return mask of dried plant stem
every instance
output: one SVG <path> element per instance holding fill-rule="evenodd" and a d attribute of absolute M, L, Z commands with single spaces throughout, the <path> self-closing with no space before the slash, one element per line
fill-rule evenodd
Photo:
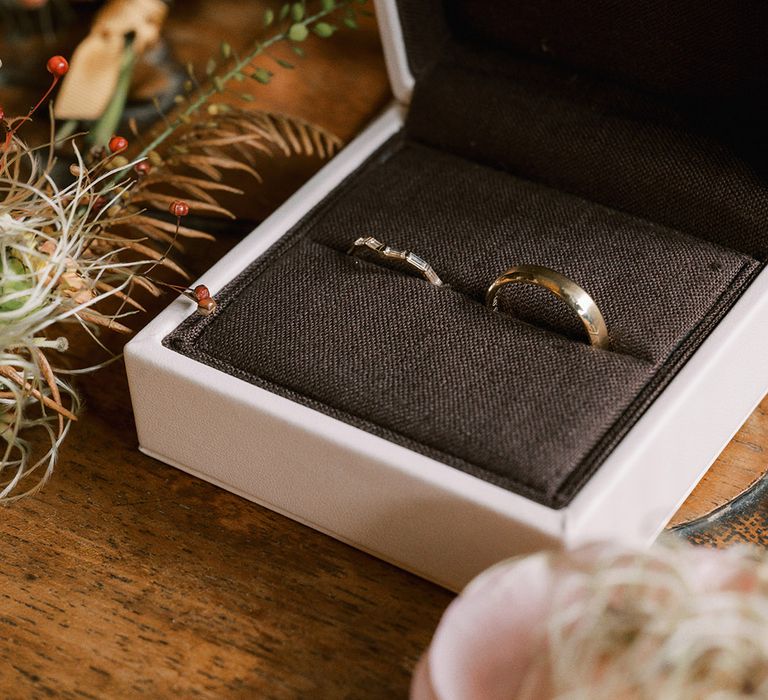
<path fill-rule="evenodd" d="M 0 366 L 0 375 L 12 381 L 16 384 L 23 390 L 31 395 L 47 407 L 55 411 L 70 420 L 77 421 L 77 416 L 56 401 L 46 396 L 27 382 L 25 381 L 23 377 L 10 367 L 6 366 Z"/>
<path fill-rule="evenodd" d="M 253 62 L 258 56 L 262 55 L 272 46 L 289 38 L 288 31 L 283 31 L 256 45 L 255 49 L 243 58 L 236 61 L 233 67 L 221 76 L 217 76 L 217 81 L 210 87 L 204 90 L 172 121 L 157 136 L 153 141 L 143 148 L 138 157 L 142 158 L 162 144 L 178 128 L 191 116 L 203 107 L 213 95 L 220 91 L 220 85 L 227 83 L 232 80 Z M 307 17 L 301 24 L 309 26 L 344 7 L 351 4 L 351 0 L 343 0 L 334 6 Z"/>

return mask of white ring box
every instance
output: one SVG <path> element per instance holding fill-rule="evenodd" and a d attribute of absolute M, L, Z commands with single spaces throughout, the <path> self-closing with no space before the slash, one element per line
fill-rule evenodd
<path fill-rule="evenodd" d="M 548 507 L 214 368 L 164 346 L 162 341 L 195 311 L 191 301 L 179 297 L 127 345 L 125 356 L 141 451 L 145 453 L 444 586 L 458 590 L 477 573 L 505 557 L 552 547 L 574 547 L 600 538 L 650 544 L 768 389 L 768 271 L 763 270 L 570 502 L 560 509 Z M 402 126 L 414 83 L 409 67 L 396 4 L 391 0 L 376 3 L 393 91 L 398 101 L 241 243 L 200 278 L 214 295 L 269 249 Z"/>

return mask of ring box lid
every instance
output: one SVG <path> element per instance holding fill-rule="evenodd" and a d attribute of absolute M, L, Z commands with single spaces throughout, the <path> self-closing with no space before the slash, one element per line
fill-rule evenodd
<path fill-rule="evenodd" d="M 375 4 L 377 18 L 387 70 L 393 94 L 400 103 L 407 105 L 410 101 L 414 89 L 415 79 L 410 67 L 396 0 L 383 1 L 379 0 Z"/>
<path fill-rule="evenodd" d="M 393 93 L 401 103 L 409 104 L 417 79 L 441 53 L 450 52 L 452 44 L 470 42 L 487 50 L 506 50 L 517 56 L 600 75 L 653 92 L 762 102 L 768 81 L 764 67 L 768 61 L 768 42 L 764 41 L 768 24 L 768 8 L 758 0 L 724 0 L 704 6 L 692 0 L 673 5 L 655 0 L 644 0 L 629 4 L 600 0 L 587 4 L 575 2 L 515 0 L 492 4 L 475 0 L 376 0 L 376 13 Z"/>
<path fill-rule="evenodd" d="M 649 0 L 628 4 L 601 0 L 588 4 L 552 0 L 488 3 L 475 0 L 380 0 L 376 5 L 392 89 L 398 100 L 409 106 L 405 133 L 415 141 L 732 249 L 762 261 L 768 258 L 768 205 L 764 177 L 768 169 L 768 150 L 763 117 L 768 111 L 768 4 L 755 0 L 726 0 L 703 7 L 691 0 L 675 5 Z"/>

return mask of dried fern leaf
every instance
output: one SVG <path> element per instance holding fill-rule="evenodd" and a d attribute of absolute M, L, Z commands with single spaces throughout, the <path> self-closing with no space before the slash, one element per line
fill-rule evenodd
<path fill-rule="evenodd" d="M 161 241 L 172 247 L 180 252 L 184 252 L 185 249 L 182 243 L 178 238 L 155 227 L 147 224 L 143 224 L 138 222 L 134 222 L 132 228 L 133 229 L 143 234 L 148 238 L 155 240 Z"/>
<path fill-rule="evenodd" d="M 342 143 L 340 139 L 326 130 L 303 120 L 285 115 L 273 113 L 262 113 L 261 125 L 267 126 L 271 134 L 283 138 L 283 143 L 286 138 L 292 147 L 292 152 L 297 155 L 312 155 L 313 144 L 317 147 L 318 142 L 323 146 L 322 150 L 328 157 L 340 149 Z"/>
<path fill-rule="evenodd" d="M 141 287 L 153 296 L 157 298 L 161 296 L 163 292 L 160 288 L 148 279 L 139 275 L 131 276 L 131 283 Z"/>
<path fill-rule="evenodd" d="M 219 138 L 200 139 L 195 145 L 200 148 L 213 147 L 224 147 L 239 143 L 257 142 L 252 135 L 238 135 Z"/>
<path fill-rule="evenodd" d="M 121 237 L 112 239 L 120 243 L 121 247 L 131 250 L 151 260 L 155 263 L 171 269 L 185 279 L 189 279 L 189 275 L 179 266 L 167 257 L 167 253 L 161 253 L 152 248 L 134 240 Z"/>
<path fill-rule="evenodd" d="M 122 301 L 143 312 L 147 309 L 129 295 L 119 290 L 103 281 L 96 282 L 96 288 L 103 291 L 108 292 Z"/>
<path fill-rule="evenodd" d="M 175 223 L 168 222 L 143 215 L 135 215 L 132 221 L 138 224 L 150 226 L 174 234 L 178 231 L 178 235 L 188 238 L 202 239 L 214 241 L 215 237 L 210 234 L 190 228 L 182 226 L 176 227 Z"/>
<path fill-rule="evenodd" d="M 242 194 L 243 190 L 239 188 L 218 182 L 211 182 L 207 180 L 190 176 L 176 175 L 174 174 L 172 179 L 162 178 L 157 178 L 153 180 L 147 179 L 146 185 L 148 186 L 159 183 L 173 185 L 180 183 L 186 183 L 200 187 L 206 187 L 211 190 L 228 192 L 235 194 Z"/>
<path fill-rule="evenodd" d="M 245 164 L 230 158 L 224 158 L 206 155 L 186 155 L 174 157 L 175 162 L 197 169 L 208 174 L 204 168 L 206 168 L 214 173 L 217 181 L 221 179 L 221 174 L 215 169 L 228 170 L 239 170 L 251 174 L 257 181 L 262 182 L 262 178 L 256 170 Z"/>
<path fill-rule="evenodd" d="M 96 311 L 83 309 L 74 314 L 83 321 L 89 323 L 104 327 L 124 334 L 132 334 L 131 329 L 112 318 L 103 315 Z"/>
<path fill-rule="evenodd" d="M 150 192 L 143 191 L 138 193 L 135 201 L 141 202 L 145 202 L 159 209 L 165 209 L 178 198 L 174 196 Z M 217 213 L 232 219 L 236 218 L 230 211 L 218 205 L 198 200 L 186 200 L 191 210 L 199 212 Z"/>

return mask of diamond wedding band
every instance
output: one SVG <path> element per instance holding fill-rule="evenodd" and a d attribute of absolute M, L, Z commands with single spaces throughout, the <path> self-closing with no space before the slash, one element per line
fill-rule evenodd
<path fill-rule="evenodd" d="M 361 237 L 354 241 L 348 251 L 349 256 L 364 251 L 368 251 L 382 259 L 404 264 L 409 269 L 423 276 L 427 281 L 436 286 L 442 286 L 443 282 L 429 263 L 419 256 L 411 251 L 395 249 L 381 242 L 375 237 Z"/>

